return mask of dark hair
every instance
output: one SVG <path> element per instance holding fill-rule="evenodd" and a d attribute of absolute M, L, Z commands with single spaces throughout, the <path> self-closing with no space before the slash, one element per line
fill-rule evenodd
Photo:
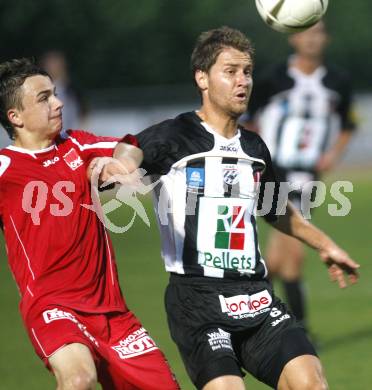
<path fill-rule="evenodd" d="M 222 27 L 201 33 L 197 40 L 191 56 L 191 68 L 193 76 L 198 69 L 204 72 L 209 72 L 210 68 L 215 64 L 218 56 L 224 48 L 231 47 L 240 51 L 248 53 L 253 60 L 254 51 L 250 40 L 240 31 L 223 25 Z"/>
<path fill-rule="evenodd" d="M 14 59 L 0 64 L 0 122 L 8 134 L 11 139 L 15 139 L 15 134 L 13 126 L 8 119 L 7 112 L 10 108 L 22 109 L 22 99 L 21 88 L 25 80 L 29 77 L 36 75 L 42 75 L 50 77 L 47 72 L 38 67 L 32 59 L 24 58 L 19 59 Z"/>

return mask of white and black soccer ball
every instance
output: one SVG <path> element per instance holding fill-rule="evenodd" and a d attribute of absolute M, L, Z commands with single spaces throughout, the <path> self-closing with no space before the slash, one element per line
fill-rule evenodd
<path fill-rule="evenodd" d="M 260 15 L 266 24 L 277 31 L 287 33 L 293 33 L 305 30 L 318 22 L 326 12 L 328 5 L 328 0 L 256 0 L 256 6 Z"/>

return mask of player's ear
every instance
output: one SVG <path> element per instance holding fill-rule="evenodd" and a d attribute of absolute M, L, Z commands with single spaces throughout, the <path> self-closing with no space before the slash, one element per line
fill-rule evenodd
<path fill-rule="evenodd" d="M 208 88 L 208 77 L 207 73 L 201 70 L 197 70 L 195 73 L 195 80 L 198 87 L 202 92 Z"/>
<path fill-rule="evenodd" d="M 19 110 L 15 109 L 10 109 L 7 111 L 7 115 L 8 119 L 13 126 L 20 127 L 23 125 L 23 122 L 19 114 Z"/>

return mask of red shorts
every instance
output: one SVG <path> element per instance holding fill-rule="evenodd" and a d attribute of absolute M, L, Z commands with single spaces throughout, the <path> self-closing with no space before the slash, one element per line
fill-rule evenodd
<path fill-rule="evenodd" d="M 25 322 L 32 343 L 37 354 L 50 369 L 48 358 L 65 345 L 73 343 L 80 343 L 85 345 L 90 349 L 97 368 L 98 379 L 104 389 L 127 390 L 172 390 L 180 389 L 164 356 L 138 320 L 132 312 L 120 313 L 94 314 L 83 313 L 62 307 L 53 305 L 34 310 L 28 316 Z"/>

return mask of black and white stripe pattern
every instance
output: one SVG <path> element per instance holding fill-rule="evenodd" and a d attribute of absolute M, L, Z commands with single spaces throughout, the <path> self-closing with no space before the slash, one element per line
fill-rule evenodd
<path fill-rule="evenodd" d="M 244 277 L 257 280 L 267 276 L 267 271 L 259 249 L 255 213 L 255 209 L 260 188 L 260 180 L 274 180 L 273 175 L 265 176 L 267 171 L 272 172 L 269 154 L 266 147 L 258 136 L 252 133 L 238 131 L 235 137 L 227 139 L 218 134 L 206 124 L 201 122 L 193 112 L 182 116 L 182 121 L 178 119 L 144 131 L 138 135 L 139 143 L 145 154 L 145 165 L 152 177 L 159 180 L 155 190 L 155 209 L 160 229 L 162 245 L 162 253 L 167 271 L 179 274 L 225 278 L 240 278 Z M 160 155 L 159 150 L 166 151 Z"/>

